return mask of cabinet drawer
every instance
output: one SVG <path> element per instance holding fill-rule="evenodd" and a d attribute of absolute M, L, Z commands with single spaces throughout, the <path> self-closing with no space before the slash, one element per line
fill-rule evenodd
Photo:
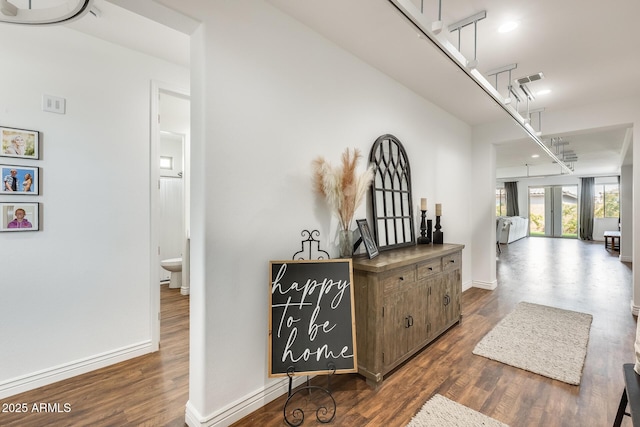
<path fill-rule="evenodd" d="M 442 271 L 442 267 L 441 258 L 437 258 L 437 259 L 425 262 L 417 266 L 417 278 L 420 279 L 426 278 L 433 275 L 440 273 Z"/>
<path fill-rule="evenodd" d="M 445 271 L 449 271 L 453 270 L 458 269 L 461 267 L 461 253 L 453 253 L 455 254 L 448 255 L 443 257 L 442 260 L 443 270 Z"/>
<path fill-rule="evenodd" d="M 407 267 L 401 268 L 391 271 L 386 274 L 382 280 L 383 289 L 385 293 L 393 290 L 400 286 L 410 285 L 416 281 L 416 271 L 415 266 L 409 266 Z"/>

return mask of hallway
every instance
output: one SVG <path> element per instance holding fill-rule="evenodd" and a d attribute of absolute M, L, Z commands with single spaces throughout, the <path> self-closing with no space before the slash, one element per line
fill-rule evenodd
<path fill-rule="evenodd" d="M 622 364 L 633 360 L 633 345 L 635 334 L 635 319 L 630 313 L 631 290 L 631 264 L 620 263 L 617 253 L 606 251 L 602 243 L 581 241 L 573 239 L 526 238 L 502 247 L 497 269 L 498 287 L 494 292 L 473 288 L 463 293 L 462 303 L 463 321 L 386 378 L 382 386 L 374 391 L 356 374 L 340 375 L 332 380 L 332 391 L 337 404 L 337 414 L 331 425 L 340 426 L 403 427 L 428 399 L 437 393 L 515 427 L 576 427 L 600 427 L 612 424 L 623 387 Z M 588 313 L 594 315 L 581 386 L 572 386 L 471 354 L 477 342 L 500 320 L 512 311 L 520 300 Z M 236 423 L 233 427 L 282 426 L 284 396 Z M 305 413 L 305 425 L 318 426 L 313 413 Z M 312 384 L 326 385 L 326 378 L 316 378 Z M 630 420 L 626 416 L 622 426 L 631 426 Z"/>
<path fill-rule="evenodd" d="M 400 427 L 404 425 L 435 392 L 515 427 L 545 426 L 584 427 L 600 427 L 612 424 L 623 387 L 622 364 L 633 361 L 633 345 L 635 334 L 635 320 L 630 312 L 631 290 L 631 264 L 620 263 L 616 252 L 606 251 L 603 244 L 569 239 L 527 238 L 502 247 L 498 263 L 498 287 L 494 292 L 473 288 L 463 293 L 462 302 L 463 321 L 387 377 L 378 390 L 372 390 L 361 377 L 355 374 L 339 375 L 332 379 L 332 391 L 337 404 L 337 414 L 330 426 Z M 162 286 L 162 351 L 2 400 L 1 405 L 22 402 L 70 403 L 71 411 L 67 413 L 0 413 L 0 426 L 50 426 L 184 426 L 184 410 L 188 395 L 188 297 L 179 296 L 179 291 Z M 581 386 L 575 387 L 471 354 L 476 343 L 521 300 L 593 314 L 593 321 Z M 236 422 L 235 427 L 284 426 L 282 410 L 286 395 Z M 319 426 L 310 412 L 305 419 L 305 426 Z M 313 379 L 313 384 L 326 385 L 326 377 Z M 622 426 L 631 426 L 630 420 L 626 416 Z"/>

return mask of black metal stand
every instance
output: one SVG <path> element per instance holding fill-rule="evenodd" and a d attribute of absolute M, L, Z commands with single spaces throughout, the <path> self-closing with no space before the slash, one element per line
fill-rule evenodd
<path fill-rule="evenodd" d="M 309 255 L 308 260 L 319 259 L 330 259 L 328 252 L 320 249 L 320 241 L 315 239 L 314 237 L 318 237 L 320 234 L 318 230 L 309 231 L 304 229 L 301 233 L 302 237 L 307 237 L 306 239 L 301 241 L 301 250 L 295 253 L 292 258 L 294 260 L 305 260 L 303 253 L 308 249 L 308 253 Z M 313 244 L 315 242 L 315 250 Z M 304 249 L 306 245 L 308 248 Z"/>
<path fill-rule="evenodd" d="M 331 373 L 327 375 L 327 388 L 316 386 L 311 386 L 307 376 L 307 386 L 301 387 L 294 392 L 292 387 L 294 368 L 290 367 L 287 372 L 289 379 L 289 384 L 288 397 L 283 409 L 284 420 L 288 425 L 293 427 L 300 426 L 304 421 L 305 414 L 303 409 L 299 407 L 288 411 L 287 407 L 295 396 L 305 391 L 309 391 L 309 400 L 312 400 L 313 391 L 318 396 L 314 396 L 317 401 L 315 412 L 317 421 L 324 424 L 330 423 L 336 415 L 336 403 L 330 391 L 330 380 L 336 369 L 334 364 L 330 363 L 328 367 Z M 323 397 L 328 404 L 322 404 Z M 288 418 L 289 412 L 292 418 Z"/>
<path fill-rule="evenodd" d="M 431 243 L 431 241 L 430 237 L 427 233 L 426 216 L 426 210 L 421 210 L 421 236 L 417 239 L 417 243 L 420 244 L 427 244 Z M 429 228 L 429 233 L 430 235 L 430 226 Z"/>
<path fill-rule="evenodd" d="M 443 244 L 443 233 L 439 230 L 441 229 L 440 220 L 440 216 L 436 216 L 435 233 L 434 231 L 433 238 L 433 243 L 436 244 Z"/>

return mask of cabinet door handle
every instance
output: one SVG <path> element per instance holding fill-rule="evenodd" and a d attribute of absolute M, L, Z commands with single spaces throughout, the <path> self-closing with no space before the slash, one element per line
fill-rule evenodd
<path fill-rule="evenodd" d="M 455 260 L 451 259 L 453 260 L 448 261 L 451 263 L 455 263 Z"/>
<path fill-rule="evenodd" d="M 433 268 L 432 267 L 428 267 L 429 272 L 430 271 L 433 271 Z"/>
<path fill-rule="evenodd" d="M 409 316 L 408 316 L 406 317 L 405 318 L 405 328 L 409 328 L 411 325 L 410 326 Z"/>
<path fill-rule="evenodd" d="M 400 281 L 403 281 L 404 279 L 403 275 L 402 277 L 401 275 L 399 278 Z"/>
<path fill-rule="evenodd" d="M 444 296 L 444 304 L 445 306 L 449 305 L 450 301 L 450 297 L 448 294 Z"/>
<path fill-rule="evenodd" d="M 413 327 L 414 321 L 412 316 L 408 316 L 409 318 L 409 324 L 410 328 L 412 325 Z"/>

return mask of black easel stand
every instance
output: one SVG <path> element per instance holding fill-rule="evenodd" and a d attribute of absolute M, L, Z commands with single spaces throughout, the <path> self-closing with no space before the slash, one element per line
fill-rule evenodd
<path fill-rule="evenodd" d="M 327 388 L 316 386 L 311 386 L 308 376 L 306 386 L 299 387 L 296 391 L 292 391 L 292 385 L 294 370 L 292 366 L 286 371 L 289 378 L 289 384 L 288 397 L 283 409 L 284 420 L 289 426 L 296 427 L 301 425 L 304 421 L 304 410 L 299 407 L 288 411 L 287 408 L 293 397 L 304 391 L 309 391 L 309 400 L 312 400 L 311 396 L 313 391 L 320 392 L 319 400 L 323 397 L 329 397 L 329 402 L 334 407 L 318 406 L 315 411 L 317 421 L 324 424 L 330 423 L 336 415 L 336 403 L 330 391 L 330 380 L 336 369 L 334 364 L 330 363 L 328 367 L 331 372 L 327 376 Z M 292 419 L 290 420 L 287 412 L 291 413 Z"/>

